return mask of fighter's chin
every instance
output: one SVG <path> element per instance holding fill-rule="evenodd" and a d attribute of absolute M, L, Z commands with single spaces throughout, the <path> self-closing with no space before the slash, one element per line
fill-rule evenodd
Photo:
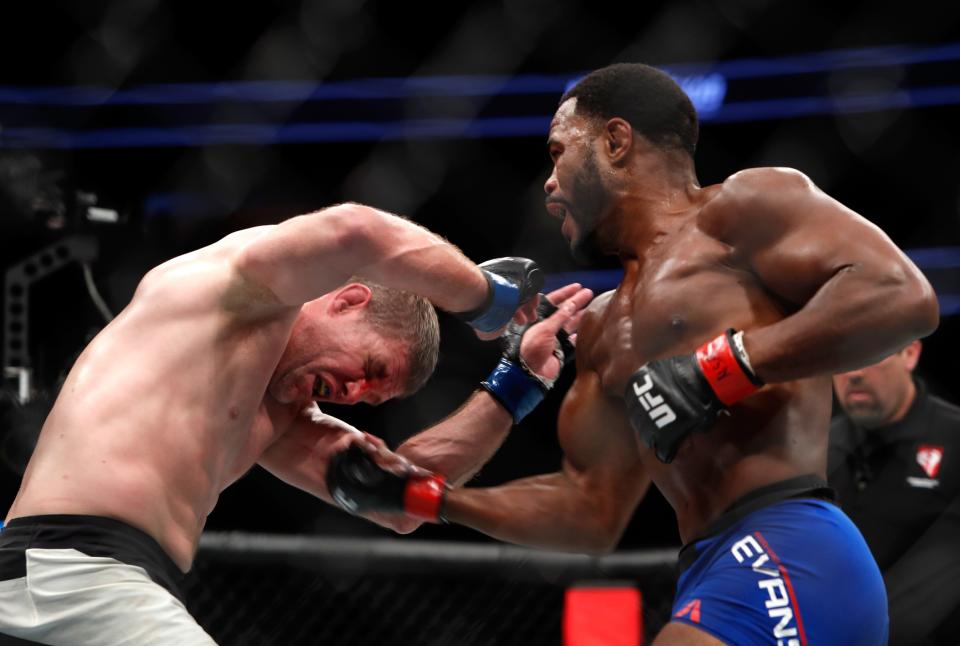
<path fill-rule="evenodd" d="M 277 402 L 284 405 L 294 403 L 302 399 L 301 389 L 295 381 L 283 378 L 279 378 L 270 382 L 267 389 L 267 393 Z"/>
<path fill-rule="evenodd" d="M 574 237 L 569 240 L 570 251 L 573 258 L 578 264 L 589 266 L 600 265 L 604 257 L 594 242 L 592 234 L 584 237 Z"/>
<path fill-rule="evenodd" d="M 858 425 L 868 428 L 876 426 L 883 421 L 883 414 L 874 407 L 864 405 L 848 404 L 844 404 L 844 410 L 849 418 Z"/>
<path fill-rule="evenodd" d="M 268 385 L 267 394 L 271 399 L 280 404 L 288 404 L 292 402 L 285 390 L 273 383 Z"/>

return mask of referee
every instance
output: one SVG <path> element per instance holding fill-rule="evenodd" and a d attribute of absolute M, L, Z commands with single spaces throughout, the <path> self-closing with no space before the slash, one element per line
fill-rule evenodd
<path fill-rule="evenodd" d="M 928 393 L 922 381 L 912 375 L 921 351 L 921 343 L 916 341 L 876 364 L 834 377 L 834 390 L 843 413 L 834 418 L 831 429 L 828 474 L 829 484 L 836 490 L 840 504 L 862 532 L 884 576 L 889 600 L 890 646 L 909 645 L 960 644 L 960 408 Z"/>

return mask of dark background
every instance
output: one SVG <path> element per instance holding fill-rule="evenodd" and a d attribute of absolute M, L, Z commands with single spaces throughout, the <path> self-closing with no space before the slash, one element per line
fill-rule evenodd
<path fill-rule="evenodd" d="M 665 66 L 776 59 L 879 48 L 913 51 L 960 42 L 960 7 L 956 3 L 902 4 L 702 0 L 616 4 L 536 0 L 425 5 L 354 0 L 239 3 L 128 1 L 4 5 L 0 33 L 0 186 L 0 257 L 6 267 L 75 232 L 96 236 L 101 248 L 92 273 L 111 309 L 121 310 L 148 267 L 240 228 L 273 221 L 349 199 L 407 215 L 449 239 L 476 261 L 511 254 L 535 257 L 550 272 L 576 271 L 558 231 L 542 209 L 542 186 L 549 170 L 544 144 L 548 119 L 562 91 L 476 96 L 434 94 L 364 100 L 110 104 L 67 105 L 44 99 L 43 88 L 137 89 L 158 84 L 275 80 L 332 84 L 362 79 L 482 75 L 508 79 L 521 75 L 554 75 L 571 78 L 613 61 L 638 61 Z M 697 165 L 702 185 L 719 182 L 739 168 L 770 165 L 798 167 L 829 193 L 873 221 L 905 249 L 960 246 L 960 207 L 957 108 L 957 59 L 937 65 L 888 64 L 729 81 L 728 100 L 771 100 L 794 96 L 840 97 L 873 90 L 897 96 L 928 87 L 947 88 L 941 99 L 736 120 L 706 120 L 702 126 Z M 174 129 L 194 125 L 268 123 L 276 128 L 301 123 L 367 121 L 406 124 L 434 118 L 474 119 L 509 115 L 544 117 L 543 131 L 519 136 L 401 136 L 364 140 L 191 145 L 35 145 L 23 132 L 105 133 L 122 128 Z M 12 384 L 7 381 L 0 437 L 6 464 L 0 470 L 0 508 L 6 509 L 16 492 L 18 448 L 41 418 L 62 372 L 103 322 L 87 295 L 79 268 L 73 264 L 34 284 L 30 297 L 30 353 L 38 397 L 25 409 L 11 403 Z M 328 410 L 395 443 L 454 410 L 496 361 L 497 348 L 477 341 L 465 327 L 441 314 L 443 346 L 439 370 L 423 394 L 374 409 Z M 207 528 L 388 536 L 388 532 L 328 508 L 256 469 L 223 494 Z M 560 393 L 556 392 L 517 429 L 475 482 L 484 485 L 558 468 L 560 456 L 553 427 Z M 952 370 L 957 348 L 957 318 L 945 306 L 940 330 L 927 341 L 920 367 L 935 392 L 960 400 Z M 671 511 L 654 491 L 638 511 L 621 547 L 678 543 Z M 89 192 L 124 216 L 117 224 L 90 224 L 73 203 L 76 190 Z M 942 297 L 958 291 L 956 265 L 928 270 Z M 486 540 L 463 528 L 427 527 L 414 537 Z M 60 211 L 42 205 L 64 203 Z"/>

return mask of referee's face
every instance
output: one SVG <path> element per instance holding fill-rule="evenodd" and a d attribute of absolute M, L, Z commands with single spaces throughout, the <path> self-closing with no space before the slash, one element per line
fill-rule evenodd
<path fill-rule="evenodd" d="M 900 351 L 875 364 L 857 370 L 835 375 L 833 379 L 835 392 L 840 405 L 853 422 L 865 428 L 873 428 L 890 424 L 900 420 L 909 409 L 915 394 L 915 389 L 911 375 L 919 357 L 920 343 L 916 341 Z"/>

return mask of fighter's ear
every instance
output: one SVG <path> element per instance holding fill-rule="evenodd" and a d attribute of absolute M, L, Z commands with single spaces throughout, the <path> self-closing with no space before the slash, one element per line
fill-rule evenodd
<path fill-rule="evenodd" d="M 367 305 L 371 298 L 372 294 L 368 286 L 361 283 L 350 283 L 337 290 L 331 302 L 331 307 L 335 313 L 340 313 L 355 309 L 361 309 Z"/>
<path fill-rule="evenodd" d="M 625 120 L 618 117 L 614 117 L 606 122 L 604 129 L 604 138 L 605 150 L 611 164 L 615 164 L 622 163 L 634 145 L 634 133 L 630 124 Z"/>
<path fill-rule="evenodd" d="M 917 366 L 922 348 L 922 344 L 920 340 L 914 340 L 901 351 L 906 366 L 908 370 L 913 371 Z"/>

